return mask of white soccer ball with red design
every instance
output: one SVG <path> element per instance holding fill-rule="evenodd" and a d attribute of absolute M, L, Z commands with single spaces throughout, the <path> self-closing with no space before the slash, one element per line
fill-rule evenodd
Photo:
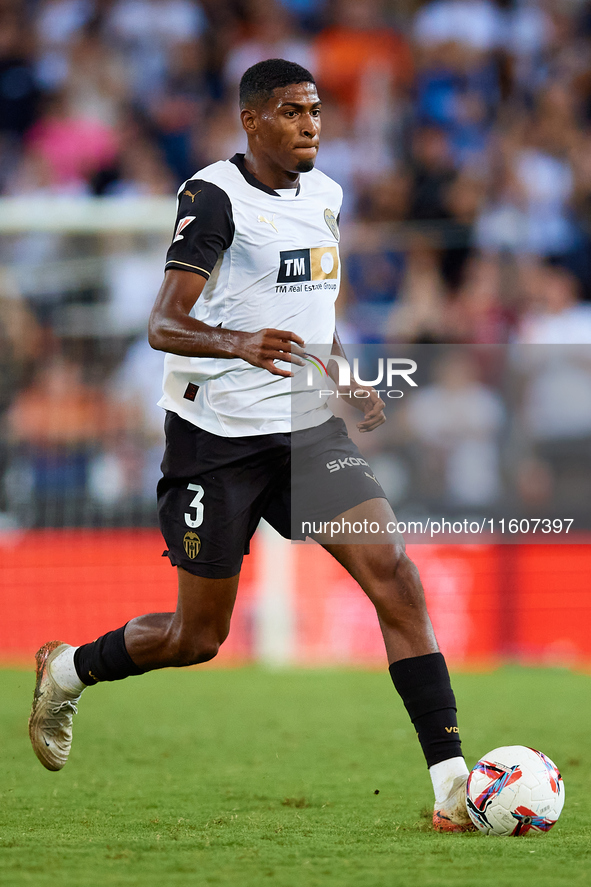
<path fill-rule="evenodd" d="M 559 818 L 565 799 L 563 779 L 554 763 L 541 752 L 524 746 L 507 746 L 495 749 L 481 759 L 469 774 L 467 785 L 467 806 L 470 817 L 477 828 L 485 834 L 505 836 L 521 836 L 531 831 L 548 832 Z"/>

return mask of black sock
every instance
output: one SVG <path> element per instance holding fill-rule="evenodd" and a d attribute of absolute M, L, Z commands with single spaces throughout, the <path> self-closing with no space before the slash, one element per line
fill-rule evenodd
<path fill-rule="evenodd" d="M 74 666 L 81 681 L 89 686 L 101 681 L 111 681 L 123 679 L 132 675 L 139 675 L 144 673 L 132 660 L 125 645 L 124 637 L 125 625 L 100 637 L 93 642 L 78 647 L 74 654 Z"/>
<path fill-rule="evenodd" d="M 444 657 L 440 652 L 400 660 L 390 665 L 389 670 L 396 689 L 400 695 L 414 725 L 426 759 L 428 767 L 445 760 L 462 755 L 456 712 L 456 703 Z"/>

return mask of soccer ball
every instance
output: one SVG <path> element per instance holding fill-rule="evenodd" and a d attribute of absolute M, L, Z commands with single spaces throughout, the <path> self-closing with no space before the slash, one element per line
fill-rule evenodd
<path fill-rule="evenodd" d="M 560 773 L 553 762 L 541 752 L 522 746 L 507 746 L 495 749 L 481 759 L 469 774 L 467 785 L 467 809 L 473 823 L 482 833 L 506 836 L 522 836 L 531 830 L 539 832 L 548 832 L 560 816 L 565 800 L 564 785 Z"/>

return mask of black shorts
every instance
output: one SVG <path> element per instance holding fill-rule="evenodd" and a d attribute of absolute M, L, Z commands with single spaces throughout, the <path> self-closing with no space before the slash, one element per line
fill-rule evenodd
<path fill-rule="evenodd" d="M 368 499 L 387 498 L 368 464 L 348 435 L 343 420 L 333 417 L 321 425 L 304 431 L 229 438 L 213 435 L 169 411 L 165 419 L 166 447 L 162 465 L 163 476 L 158 485 L 158 509 L 160 526 L 168 548 L 166 554 L 174 566 L 179 566 L 193 574 L 209 578 L 226 578 L 237 574 L 259 522 L 264 517 L 284 538 L 305 539 L 302 523 L 328 521 Z"/>

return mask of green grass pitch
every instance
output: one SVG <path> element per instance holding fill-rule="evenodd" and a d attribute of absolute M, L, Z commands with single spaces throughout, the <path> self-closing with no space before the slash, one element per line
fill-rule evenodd
<path fill-rule="evenodd" d="M 503 840 L 475 834 L 441 836 L 430 831 L 431 788 L 415 735 L 386 672 L 246 670 L 164 671 L 86 691 L 75 724 L 75 739 L 70 761 L 61 773 L 47 773 L 35 759 L 28 742 L 26 723 L 34 681 L 32 672 L 0 671 L 2 758 L 0 785 L 0 884 L 72 887 L 112 885 L 235 887 L 387 887 L 505 887 L 591 884 L 591 826 L 588 803 L 591 787 L 591 676 L 562 671 L 509 668 L 486 674 L 456 674 L 454 679 L 465 752 L 469 764 L 497 745 L 517 743 L 539 747 L 556 761 L 566 781 L 566 805 L 561 819 L 550 834 Z"/>

